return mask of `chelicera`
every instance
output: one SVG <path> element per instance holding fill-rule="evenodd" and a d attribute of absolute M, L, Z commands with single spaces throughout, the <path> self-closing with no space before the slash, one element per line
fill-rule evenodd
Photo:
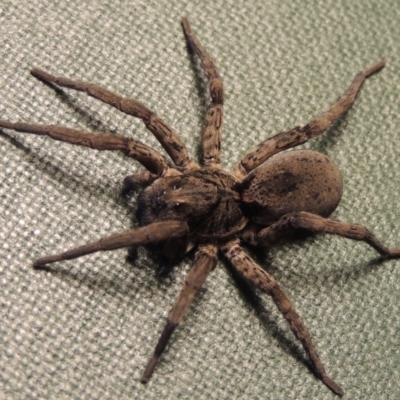
<path fill-rule="evenodd" d="M 339 170 L 331 160 L 321 153 L 309 150 L 283 151 L 302 144 L 319 135 L 351 107 L 365 79 L 384 67 L 384 61 L 378 62 L 357 75 L 345 93 L 335 101 L 331 107 L 307 124 L 278 134 L 264 141 L 248 153 L 230 173 L 221 169 L 220 155 L 223 109 L 223 83 L 212 59 L 191 30 L 188 20 L 183 17 L 182 26 L 190 49 L 199 57 L 202 69 L 208 82 L 211 101 L 207 109 L 201 141 L 202 151 L 202 167 L 192 161 L 184 145 L 172 128 L 145 106 L 134 100 L 122 97 L 96 85 L 55 76 L 37 68 L 31 71 L 32 75 L 47 83 L 83 92 L 143 121 L 145 125 L 156 137 L 172 160 L 173 166 L 168 165 L 159 152 L 138 141 L 113 134 L 85 132 L 55 125 L 40 125 L 0 121 L 0 127 L 26 133 L 48 136 L 56 140 L 100 150 L 118 150 L 140 162 L 147 170 L 125 178 L 125 187 L 129 189 L 138 184 L 145 186 L 138 197 L 138 214 L 141 227 L 113 235 L 59 254 L 44 257 L 36 260 L 33 266 L 40 268 L 47 264 L 79 257 L 94 252 L 162 243 L 165 256 L 175 259 L 194 249 L 194 263 L 177 298 L 168 315 L 166 325 L 142 376 L 142 383 L 148 382 L 171 335 L 181 321 L 193 298 L 216 265 L 219 254 L 223 256 L 244 280 L 271 297 L 308 355 L 317 377 L 337 395 L 342 396 L 344 391 L 328 375 L 314 347 L 308 330 L 285 292 L 272 275 L 259 266 L 243 249 L 243 245 L 266 247 L 288 237 L 296 230 L 303 229 L 316 233 L 328 233 L 366 242 L 385 257 L 400 257 L 400 249 L 388 249 L 363 226 L 355 224 L 336 221 L 328 218 L 340 202 L 342 191 L 342 180 Z"/>

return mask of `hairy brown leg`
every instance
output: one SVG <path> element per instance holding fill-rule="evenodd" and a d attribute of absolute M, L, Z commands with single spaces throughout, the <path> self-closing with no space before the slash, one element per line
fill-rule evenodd
<path fill-rule="evenodd" d="M 128 192 L 134 189 L 138 186 L 146 186 L 150 184 L 155 181 L 158 177 L 158 176 L 148 171 L 143 171 L 132 175 L 126 176 L 123 183 L 123 192 Z"/>
<path fill-rule="evenodd" d="M 177 166 L 185 169 L 189 169 L 197 165 L 190 160 L 190 159 L 186 148 L 177 135 L 163 120 L 142 104 L 132 99 L 123 97 L 97 85 L 85 82 L 71 80 L 67 78 L 54 76 L 38 68 L 32 68 L 31 74 L 41 80 L 64 87 L 84 92 L 88 95 L 97 99 L 118 109 L 124 113 L 142 119 L 145 125 L 155 136 Z"/>
<path fill-rule="evenodd" d="M 122 136 L 104 133 L 94 133 L 53 125 L 44 125 L 20 123 L 12 123 L 4 120 L 0 120 L 0 127 L 26 133 L 51 137 L 52 139 L 72 144 L 100 150 L 118 150 L 140 162 L 147 170 L 159 176 L 166 175 L 170 169 L 166 164 L 162 155 L 155 150 L 144 144 L 135 140 L 126 138 Z"/>
<path fill-rule="evenodd" d="M 156 365 L 168 342 L 173 332 L 177 328 L 188 309 L 195 295 L 201 287 L 209 274 L 215 266 L 217 261 L 217 247 L 214 245 L 202 245 L 197 252 L 194 265 L 187 274 L 184 285 L 167 317 L 167 322 L 157 344 L 152 357 L 148 363 L 141 379 L 142 383 L 147 383 L 151 377 Z"/>
<path fill-rule="evenodd" d="M 261 164 L 266 160 L 275 154 L 289 148 L 297 146 L 322 133 L 347 111 L 352 107 L 356 98 L 365 79 L 382 69 L 385 65 L 385 61 L 381 61 L 358 73 L 357 75 L 345 93 L 335 101 L 329 109 L 302 127 L 298 126 L 288 131 L 280 133 L 266 140 L 251 150 L 239 163 L 235 169 L 235 174 L 242 177 Z"/>
<path fill-rule="evenodd" d="M 292 331 L 298 340 L 302 343 L 303 347 L 312 363 L 318 378 L 330 389 L 337 395 L 342 396 L 344 392 L 327 374 L 311 340 L 309 332 L 301 318 L 295 309 L 292 303 L 284 291 L 274 278 L 253 261 L 241 248 L 238 239 L 234 239 L 223 246 L 221 250 L 233 266 L 245 280 L 258 289 L 271 296 L 277 307 L 289 324 Z"/>
<path fill-rule="evenodd" d="M 172 220 L 170 221 L 157 222 L 140 228 L 114 234 L 96 241 L 71 249 L 62 253 L 43 257 L 34 261 L 34 267 L 38 268 L 46 264 L 77 258 L 89 254 L 100 251 L 106 251 L 129 247 L 135 247 L 151 243 L 155 243 L 169 239 L 181 237 L 188 233 L 188 227 L 185 222 Z"/>
<path fill-rule="evenodd" d="M 258 239 L 260 244 L 270 244 L 284 237 L 287 233 L 297 229 L 306 229 L 312 232 L 334 234 L 358 241 L 363 241 L 380 253 L 382 255 L 391 258 L 400 257 L 400 249 L 390 249 L 385 246 L 365 227 L 361 225 L 335 221 L 322 217 L 318 215 L 306 212 L 294 212 L 284 216 L 277 222 L 259 232 Z"/>
<path fill-rule="evenodd" d="M 211 103 L 209 104 L 205 120 L 205 125 L 202 134 L 202 141 L 203 161 L 206 166 L 220 168 L 220 153 L 222 129 L 223 109 L 223 82 L 211 57 L 192 32 L 187 18 L 182 18 L 182 25 L 186 39 L 191 49 L 200 59 L 201 66 L 208 82 L 211 99 Z"/>

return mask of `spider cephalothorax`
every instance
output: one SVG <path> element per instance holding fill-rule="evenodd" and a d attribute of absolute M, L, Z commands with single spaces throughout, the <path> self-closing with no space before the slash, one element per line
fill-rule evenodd
<path fill-rule="evenodd" d="M 48 83 L 81 91 L 143 121 L 146 127 L 155 135 L 170 157 L 175 167 L 169 166 L 159 152 L 135 140 L 112 134 L 96 134 L 53 125 L 48 126 L 0 121 L 0 127 L 40 135 L 46 135 L 57 140 L 101 150 L 118 150 L 140 162 L 148 171 L 125 178 L 125 187 L 129 189 L 134 183 L 147 186 L 139 196 L 139 219 L 142 227 L 113 235 L 59 254 L 40 258 L 33 263 L 38 268 L 48 263 L 79 257 L 93 252 L 160 243 L 164 243 L 164 250 L 169 257 L 177 257 L 195 248 L 195 261 L 169 314 L 166 325 L 142 378 L 144 384 L 148 381 L 171 335 L 182 319 L 194 296 L 216 264 L 219 253 L 223 255 L 244 280 L 270 296 L 303 346 L 317 375 L 328 388 L 341 397 L 343 391 L 327 374 L 312 343 L 307 329 L 285 292 L 273 277 L 244 252 L 242 243 L 265 247 L 287 236 L 296 229 L 335 234 L 355 240 L 362 240 L 386 257 L 400 257 L 400 249 L 388 249 L 363 226 L 335 221 L 328 218 L 340 201 L 343 183 L 338 169 L 326 156 L 311 150 L 299 150 L 273 155 L 303 143 L 320 134 L 351 107 L 365 79 L 385 66 L 382 60 L 357 75 L 348 89 L 329 109 L 307 124 L 276 135 L 264 141 L 246 155 L 232 172 L 222 171 L 220 164 L 220 153 L 223 107 L 223 88 L 222 81 L 211 57 L 192 33 L 187 19 L 183 17 L 182 24 L 189 46 L 198 56 L 209 85 L 211 101 L 207 110 L 202 139 L 203 167 L 199 166 L 190 159 L 188 152 L 176 133 L 155 114 L 137 101 L 122 97 L 96 85 L 55 76 L 36 68 L 31 71 L 34 76 Z"/>
<path fill-rule="evenodd" d="M 238 180 L 231 174 L 221 169 L 194 169 L 179 175 L 159 178 L 140 193 L 138 200 L 138 216 L 142 225 L 148 225 L 154 221 L 183 220 L 189 225 L 189 235 L 201 240 L 208 239 L 221 239 L 229 237 L 243 229 L 247 222 L 247 218 L 242 214 Z"/>

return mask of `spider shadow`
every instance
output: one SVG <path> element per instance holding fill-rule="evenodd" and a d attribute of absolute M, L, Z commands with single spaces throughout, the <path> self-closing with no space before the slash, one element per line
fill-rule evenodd
<path fill-rule="evenodd" d="M 244 280 L 228 262 L 223 262 L 227 266 L 227 270 L 234 283 L 239 290 L 239 295 L 247 306 L 253 311 L 260 321 L 265 331 L 275 339 L 281 349 L 295 359 L 308 367 L 311 372 L 315 375 L 312 365 L 308 360 L 298 345 L 292 339 L 288 337 L 288 332 L 278 327 L 277 324 L 276 318 L 270 316 L 267 309 L 265 307 L 265 297 L 257 294 L 253 287 Z M 251 250 L 254 256 L 255 251 Z"/>
<path fill-rule="evenodd" d="M 390 259 L 380 256 L 376 256 L 368 261 L 367 262 L 363 261 L 355 263 L 349 260 L 346 265 L 343 265 L 339 268 L 326 269 L 323 273 L 307 275 L 307 281 L 304 285 L 311 288 L 317 286 L 315 285 L 322 286 L 320 281 L 330 278 L 337 288 L 344 285 L 350 285 L 358 287 L 357 281 L 370 274 L 382 267 L 384 263 L 390 260 Z M 354 281 L 354 285 L 350 283 Z"/>
<path fill-rule="evenodd" d="M 375 251 L 363 242 L 358 242 L 354 245 L 360 246 L 360 249 L 367 247 L 367 251 L 370 250 L 372 257 L 367 261 L 354 262 L 354 259 L 346 259 L 344 264 L 343 261 L 339 268 L 325 268 L 323 272 L 314 273 L 312 267 L 307 270 L 306 280 L 302 283 L 303 287 L 308 287 L 312 288 L 319 287 L 323 287 L 325 281 L 330 278 L 335 285 L 339 286 L 351 279 L 355 281 L 371 273 L 374 269 L 378 269 L 387 261 L 392 259 L 379 255 L 377 255 Z M 322 246 L 329 246 L 327 239 L 331 235 L 324 235 L 319 233 L 315 233 L 299 229 L 293 236 L 290 241 L 279 243 L 273 246 L 275 250 L 285 252 L 289 245 L 295 245 L 299 247 L 318 245 L 322 251 Z M 257 253 L 257 258 L 261 264 L 265 263 L 265 257 L 260 257 L 261 253 Z M 268 270 L 273 273 L 276 271 L 271 263 L 268 263 Z M 350 239 L 344 238 L 340 239 L 350 242 L 355 242 Z M 326 244 L 321 242 L 325 240 Z"/>
<path fill-rule="evenodd" d="M 131 292 L 130 300 L 134 300 L 134 290 L 128 290 L 125 288 L 133 288 L 132 280 L 128 279 L 127 277 L 130 273 L 123 274 L 118 272 L 117 277 L 110 279 L 108 275 L 103 274 L 97 271 L 85 270 L 83 273 L 82 270 L 77 271 L 75 267 L 71 266 L 69 262 L 66 267 L 57 265 L 46 265 L 34 268 L 35 273 L 44 273 L 52 275 L 52 277 L 72 284 L 73 281 L 85 286 L 91 290 L 97 292 L 106 293 L 115 295 L 119 293 Z"/>
<path fill-rule="evenodd" d="M 118 133 L 115 130 L 108 127 L 100 120 L 96 118 L 91 114 L 83 109 L 82 104 L 78 104 L 78 101 L 74 100 L 65 90 L 50 82 L 43 80 L 39 77 L 34 77 L 41 83 L 53 90 L 55 94 L 55 98 L 58 98 L 60 102 L 65 104 L 72 109 L 74 113 L 80 116 L 79 120 L 87 127 L 92 131 L 104 132 L 116 134 Z M 90 100 L 90 95 L 86 97 Z M 78 91 L 73 91 L 76 93 Z"/>
<path fill-rule="evenodd" d="M 97 262 L 89 260 L 83 270 L 74 265 L 73 260 L 66 263 L 45 265 L 34 268 L 35 273 L 47 273 L 56 278 L 75 286 L 72 282 L 77 282 L 95 292 L 106 293 L 115 297 L 122 296 L 130 301 L 137 300 L 138 287 L 135 283 L 136 279 L 140 279 L 140 286 L 141 298 L 154 298 L 154 290 L 164 291 L 175 283 L 175 277 L 171 274 L 171 270 L 165 271 L 160 266 L 160 271 L 154 271 L 153 257 L 156 258 L 156 254 L 150 257 L 137 257 L 134 261 L 129 255 L 124 258 L 123 255 L 116 271 L 93 269 L 89 267 Z M 138 271 L 146 271 L 146 275 L 150 278 L 144 280 L 136 277 Z"/>
<path fill-rule="evenodd" d="M 134 249 L 133 251 L 128 248 L 128 253 L 121 262 L 121 269 L 126 272 L 113 273 L 112 279 L 108 274 L 97 271 L 89 270 L 83 273 L 72 266 L 71 269 L 71 261 L 69 261 L 66 268 L 59 264 L 44 265 L 39 267 L 34 268 L 35 271 L 48 273 L 60 279 L 77 281 L 94 291 L 101 291 L 109 293 L 119 294 L 127 297 L 131 300 L 135 300 L 137 295 L 135 288 L 135 271 L 142 270 L 146 271 L 146 275 L 150 277 L 144 284 L 140 279 L 140 287 L 141 291 L 150 293 L 148 297 L 151 298 L 151 294 L 155 286 L 163 291 L 168 287 L 173 285 L 176 280 L 172 270 L 186 258 L 186 256 L 176 260 L 172 261 L 163 256 L 162 251 L 162 246 L 158 245 L 151 246 L 141 246 L 141 250 Z"/>
<path fill-rule="evenodd" d="M 250 284 L 246 282 L 228 262 L 224 262 L 231 277 L 238 288 L 240 296 L 244 302 L 250 309 L 254 311 L 264 328 L 277 342 L 279 347 L 287 354 L 307 367 L 314 376 L 319 379 L 313 366 L 304 351 L 299 342 L 293 340 L 293 337 L 288 337 L 289 331 L 285 329 L 281 329 L 277 324 L 277 319 L 270 316 L 265 306 L 265 294 L 260 296 Z M 357 278 L 370 273 L 375 269 L 379 268 L 387 259 L 379 256 L 371 260 L 367 263 L 361 262 L 352 268 L 350 272 L 346 272 L 346 268 L 342 268 L 328 271 L 326 277 L 333 278 L 335 282 L 340 283 L 351 281 L 357 282 Z M 260 266 L 268 265 L 268 271 L 273 275 L 277 268 L 274 268 L 272 257 L 268 252 L 260 248 L 250 247 L 251 256 L 257 261 Z M 310 240 L 317 235 L 304 231 L 295 236 L 291 241 L 299 244 Z M 321 274 L 310 274 L 316 279 L 308 279 L 304 280 L 305 285 L 314 288 L 316 283 L 321 287 Z M 274 246 L 283 249 L 289 245 L 285 242 Z M 274 302 L 268 298 L 272 304 Z"/>
<path fill-rule="evenodd" d="M 92 200 L 93 198 L 100 199 L 104 196 L 113 201 L 115 205 L 131 208 L 131 205 L 128 205 L 128 200 L 130 196 L 130 193 L 124 193 L 123 190 L 122 185 L 116 185 L 112 180 L 108 183 L 101 179 L 97 182 L 92 180 L 88 180 L 83 176 L 76 176 L 75 174 L 71 174 L 67 169 L 59 166 L 54 162 L 38 154 L 21 140 L 11 134 L 5 132 L 4 130 L 0 129 L 0 136 L 6 140 L 16 148 L 23 151 L 35 164 L 40 172 L 47 175 L 51 180 L 66 187 L 67 182 L 74 182 L 78 187 L 84 189 L 80 192 L 80 196 L 84 196 L 88 200 Z M 59 175 L 63 175 L 66 179 L 55 178 Z M 120 192 L 120 196 L 115 195 L 116 192 Z"/>

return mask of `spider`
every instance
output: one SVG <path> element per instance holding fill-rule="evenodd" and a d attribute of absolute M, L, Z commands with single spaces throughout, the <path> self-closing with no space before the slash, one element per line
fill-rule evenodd
<path fill-rule="evenodd" d="M 185 146 L 175 132 L 163 120 L 142 104 L 132 99 L 125 98 L 97 85 L 54 76 L 38 68 L 31 69 L 32 75 L 48 84 L 81 91 L 132 116 L 140 119 L 155 136 L 171 158 L 174 166 L 167 164 L 159 152 L 138 141 L 113 134 L 85 132 L 60 126 L 17 123 L 0 120 L 0 127 L 26 133 L 48 136 L 56 140 L 100 150 L 118 150 L 139 162 L 148 170 L 127 177 L 124 182 L 126 190 L 139 185 L 145 186 L 138 198 L 138 215 L 141 227 L 112 235 L 58 254 L 36 259 L 34 268 L 42 268 L 47 264 L 79 257 L 96 252 L 162 243 L 164 254 L 174 260 L 194 249 L 194 263 L 187 275 L 183 286 L 168 315 L 166 324 L 141 379 L 144 384 L 148 382 L 172 334 L 180 323 L 195 296 L 216 264 L 219 255 L 223 256 L 245 281 L 271 297 L 308 355 L 316 375 L 335 394 L 342 396 L 344 392 L 328 375 L 313 345 L 309 332 L 286 293 L 272 275 L 259 266 L 243 249 L 242 244 L 266 248 L 281 240 L 286 239 L 296 230 L 307 230 L 314 233 L 328 233 L 366 242 L 385 257 L 400 257 L 400 249 L 389 249 L 374 237 L 368 229 L 360 225 L 335 221 L 328 218 L 340 202 L 342 191 L 342 178 L 336 165 L 323 154 L 309 150 L 282 151 L 304 143 L 322 133 L 352 106 L 365 79 L 384 67 L 385 61 L 378 62 L 357 75 L 345 93 L 335 101 L 331 107 L 303 127 L 298 126 L 267 139 L 249 152 L 230 173 L 221 169 L 220 155 L 223 109 L 223 83 L 212 58 L 192 32 L 187 18 L 182 18 L 182 27 L 189 47 L 199 58 L 202 69 L 208 82 L 210 98 L 201 139 L 203 166 L 192 161 Z"/>

